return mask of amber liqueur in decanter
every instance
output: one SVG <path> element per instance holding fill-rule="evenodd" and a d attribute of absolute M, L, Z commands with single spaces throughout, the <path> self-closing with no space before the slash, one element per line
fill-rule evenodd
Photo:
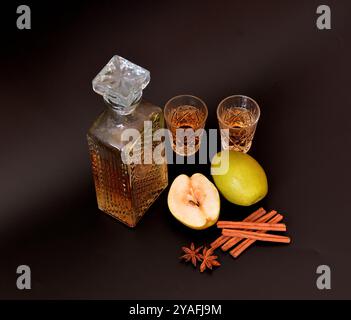
<path fill-rule="evenodd" d="M 93 90 L 103 96 L 106 106 L 105 111 L 98 117 L 89 130 L 87 136 L 97 200 L 99 209 L 117 219 L 130 227 L 134 227 L 150 206 L 167 186 L 168 181 L 166 160 L 162 161 L 155 161 L 152 156 L 150 161 L 144 161 L 144 147 L 145 135 L 152 136 L 156 131 L 164 126 L 164 120 L 161 108 L 145 101 L 142 98 L 142 91 L 148 84 L 150 80 L 150 75 L 149 71 L 119 56 L 114 56 L 93 80 Z M 129 140 L 124 139 L 123 135 L 130 129 L 139 133 L 132 144 Z M 139 152 L 137 159 L 142 161 L 126 161 L 126 156 Z M 153 152 L 160 142 L 152 140 L 149 151 Z M 144 130 L 147 123 L 149 130 Z"/>

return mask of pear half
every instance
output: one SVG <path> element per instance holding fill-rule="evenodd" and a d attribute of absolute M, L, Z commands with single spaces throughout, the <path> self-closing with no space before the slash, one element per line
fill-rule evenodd
<path fill-rule="evenodd" d="M 170 211 L 174 217 L 189 228 L 200 230 L 205 229 L 215 224 L 218 220 L 220 209 L 220 199 L 218 190 L 212 182 L 203 175 L 199 173 L 195 173 L 190 177 L 184 174 L 182 174 L 175 178 L 170 188 L 168 195 L 168 205 Z"/>

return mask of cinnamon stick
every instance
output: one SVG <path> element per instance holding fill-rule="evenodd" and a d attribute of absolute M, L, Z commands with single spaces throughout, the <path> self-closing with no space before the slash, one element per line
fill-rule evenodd
<path fill-rule="evenodd" d="M 290 243 L 290 238 L 285 236 L 275 235 L 264 233 L 260 233 L 251 231 L 247 231 L 228 229 L 223 229 L 221 233 L 225 236 L 240 237 L 244 238 L 257 240 L 262 241 L 276 242 L 285 243 Z"/>
<path fill-rule="evenodd" d="M 227 251 L 228 250 L 241 241 L 244 238 L 236 237 L 232 237 L 226 241 L 222 246 L 221 248 L 223 251 Z M 256 222 L 266 222 L 273 218 L 277 213 L 275 210 L 273 210 L 256 220 Z M 224 235 L 223 237 L 225 237 Z"/>
<path fill-rule="evenodd" d="M 253 244 L 253 243 L 257 241 L 253 239 L 245 239 L 244 241 L 239 244 L 235 248 L 230 251 L 230 254 L 235 258 L 236 258 L 243 252 Z M 283 218 L 283 216 L 279 214 L 269 220 L 270 223 L 276 223 L 280 222 Z M 256 233 L 264 233 L 267 231 L 259 231 Z"/>
<path fill-rule="evenodd" d="M 243 220 L 243 221 L 248 222 L 253 222 L 260 218 L 261 217 L 266 214 L 266 212 L 262 207 L 255 211 Z M 211 243 L 210 245 L 213 250 L 217 249 L 219 247 L 228 241 L 232 237 L 220 235 L 221 236 Z"/>
<path fill-rule="evenodd" d="M 219 237 L 210 244 L 211 248 L 214 250 L 226 243 L 230 238 L 231 240 L 231 237 L 230 236 L 226 236 L 222 235 Z"/>
<path fill-rule="evenodd" d="M 250 222 L 224 221 L 220 221 L 216 224 L 218 228 L 233 229 L 258 230 L 256 231 L 286 231 L 286 225 L 282 223 L 272 224 L 274 223 L 264 223 Z"/>

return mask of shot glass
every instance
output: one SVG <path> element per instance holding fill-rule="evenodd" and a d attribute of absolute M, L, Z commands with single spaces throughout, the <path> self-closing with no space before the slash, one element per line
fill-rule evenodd
<path fill-rule="evenodd" d="M 232 150 L 239 151 L 244 153 L 248 152 L 252 144 L 252 142 L 260 115 L 260 108 L 256 101 L 249 97 L 242 95 L 234 95 L 226 98 L 220 102 L 217 108 L 217 116 L 221 133 L 221 140 L 222 148 Z"/>
<path fill-rule="evenodd" d="M 172 98 L 165 104 L 164 111 L 165 120 L 170 134 L 172 149 L 178 154 L 184 156 L 189 156 L 194 154 L 199 150 L 201 139 L 208 114 L 208 110 L 206 105 L 200 98 L 190 95 L 180 95 Z"/>

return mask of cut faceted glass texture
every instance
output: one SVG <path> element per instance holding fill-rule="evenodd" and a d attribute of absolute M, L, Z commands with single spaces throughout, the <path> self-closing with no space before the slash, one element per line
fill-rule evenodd
<path fill-rule="evenodd" d="M 90 128 L 87 136 L 89 147 L 97 199 L 99 209 L 115 218 L 130 227 L 134 227 L 144 215 L 152 204 L 167 186 L 168 182 L 167 165 L 166 161 L 162 164 L 158 164 L 153 161 L 150 165 L 143 162 L 139 164 L 127 164 L 123 162 L 122 153 L 127 154 L 136 150 L 130 149 L 129 141 L 124 141 L 121 137 L 124 130 L 131 128 L 138 130 L 141 134 L 140 139 L 141 146 L 143 146 L 145 139 L 144 125 L 145 121 L 151 121 L 152 125 L 152 132 L 147 132 L 146 135 L 152 135 L 159 129 L 164 127 L 164 122 L 162 110 L 158 107 L 142 100 L 132 113 L 128 115 L 120 115 L 118 110 L 109 108 L 102 113 Z M 155 148 L 159 148 L 160 141 L 152 141 L 152 150 L 151 154 L 154 154 Z M 140 158 L 144 160 L 144 147 L 136 152 L 141 152 Z"/>
<path fill-rule="evenodd" d="M 141 98 L 143 89 L 147 86 L 150 80 L 150 72 L 147 70 L 117 55 L 115 55 L 93 80 L 93 90 L 104 97 L 108 101 L 120 106 L 128 107 L 137 102 Z"/>

